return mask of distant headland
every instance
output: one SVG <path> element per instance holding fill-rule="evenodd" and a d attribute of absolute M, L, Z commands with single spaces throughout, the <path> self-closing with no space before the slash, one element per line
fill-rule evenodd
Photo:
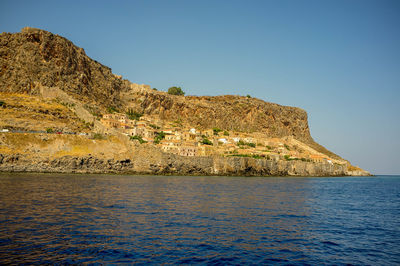
<path fill-rule="evenodd" d="M 348 161 L 329 151 L 314 141 L 310 134 L 306 112 L 300 108 L 283 106 L 248 96 L 227 95 L 221 96 L 184 96 L 184 91 L 178 87 L 172 87 L 166 92 L 157 90 L 148 85 L 135 84 L 112 73 L 111 69 L 88 57 L 83 49 L 76 46 L 67 39 L 43 30 L 26 27 L 19 33 L 1 33 L 0 41 L 0 171 L 35 172 L 96 173 L 162 174 L 183 175 L 237 175 L 260 176 L 324 176 L 371 175 L 366 171 L 351 165 Z"/>

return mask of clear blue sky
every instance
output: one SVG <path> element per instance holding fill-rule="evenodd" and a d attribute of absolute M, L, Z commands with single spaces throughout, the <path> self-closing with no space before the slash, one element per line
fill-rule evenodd
<path fill-rule="evenodd" d="M 400 174 L 400 104 L 400 1 L 369 0 L 299 1 L 217 1 L 59 1 L 2 1 L 0 3 L 0 32 L 18 32 L 25 26 L 41 28 L 66 37 L 85 50 L 90 57 L 112 68 L 115 74 L 121 74 L 132 82 L 148 84 L 161 90 L 174 85 L 182 86 L 188 95 L 249 94 L 267 101 L 304 108 L 308 113 L 311 133 L 316 141 L 355 164 L 376 174 Z"/>

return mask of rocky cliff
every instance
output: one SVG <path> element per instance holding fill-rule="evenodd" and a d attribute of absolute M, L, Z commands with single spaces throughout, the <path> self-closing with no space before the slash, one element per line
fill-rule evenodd
<path fill-rule="evenodd" d="M 69 40 L 46 31 L 27 27 L 19 33 L 0 33 L 0 93 L 20 93 L 49 98 L 53 95 L 64 95 L 63 99 L 68 99 L 69 104 L 74 106 L 71 110 L 76 113 L 83 122 L 97 123 L 94 114 L 98 116 L 107 112 L 111 107 L 122 112 L 131 109 L 166 122 L 175 122 L 182 125 L 206 129 L 217 127 L 223 130 L 254 133 L 258 132 L 271 138 L 280 138 L 291 136 L 316 150 L 333 158 L 340 158 L 314 141 L 310 134 L 306 112 L 300 108 L 284 106 L 249 97 L 227 95 L 214 97 L 204 96 L 176 96 L 153 90 L 149 86 L 135 84 L 112 73 L 111 69 L 88 57 L 83 49 L 76 46 Z M 175 166 L 183 162 L 191 169 L 201 161 L 207 161 L 198 172 L 210 174 L 222 173 L 229 174 L 239 174 L 251 171 L 257 173 L 268 172 L 272 174 L 287 174 L 291 172 L 303 175 L 323 175 L 330 174 L 334 175 L 346 173 L 343 169 L 328 170 L 324 167 L 315 166 L 317 170 L 295 170 L 299 169 L 311 169 L 306 162 L 271 162 L 246 158 L 204 158 L 197 161 L 166 154 L 159 169 L 170 169 L 170 163 L 183 174 L 192 172 Z M 71 170 L 65 163 L 64 159 L 47 159 L 41 162 L 43 169 L 49 169 L 56 164 Z M 211 171 L 209 165 L 225 165 L 222 171 Z M 2 170 L 12 169 L 5 158 L 3 154 Z M 72 161 L 91 157 L 87 155 L 67 157 Z M 109 169 L 106 163 L 97 157 L 100 169 Z M 22 154 L 18 156 L 27 162 L 34 162 Z M 143 171 L 127 167 L 126 171 L 139 172 Z M 26 170 L 36 169 L 33 164 L 27 166 Z M 80 122 L 75 118 L 76 127 Z M 83 170 L 78 166 L 77 171 Z"/>
<path fill-rule="evenodd" d="M 115 105 L 119 103 L 119 94 L 124 86 L 123 81 L 111 73 L 111 69 L 88 57 L 83 49 L 76 46 L 70 41 L 62 37 L 43 30 L 26 27 L 19 33 L 2 33 L 0 36 L 0 91 L 5 92 L 14 92 L 35 94 L 39 94 L 39 86 L 58 87 L 80 100 L 87 102 L 94 102 L 104 105 Z"/>
<path fill-rule="evenodd" d="M 9 133 L 0 133 L 0 171 L 19 172 L 48 172 L 81 173 L 122 173 L 145 174 L 211 175 L 271 176 L 341 176 L 351 174 L 347 170 L 347 165 L 331 164 L 327 162 L 317 163 L 298 161 L 289 161 L 270 159 L 259 159 L 239 157 L 223 157 L 219 156 L 201 157 L 184 157 L 173 154 L 164 153 L 150 144 L 142 145 L 132 142 L 126 143 L 122 140 L 115 137 L 101 140 L 96 140 L 85 136 L 65 135 Z"/>
<path fill-rule="evenodd" d="M 164 92 L 155 91 L 148 88 L 143 88 L 139 89 L 134 89 L 124 93 L 122 98 L 125 106 L 131 107 L 142 113 L 150 115 L 155 115 L 169 121 L 178 121 L 189 125 L 207 129 L 217 127 L 224 130 L 230 130 L 242 132 L 261 132 L 271 137 L 281 138 L 287 136 L 291 136 L 309 145 L 316 150 L 333 158 L 340 158 L 339 156 L 329 151 L 314 141 L 310 134 L 306 112 L 300 108 L 285 106 L 267 102 L 259 99 L 233 95 L 215 96 L 214 97 L 206 96 L 199 97 L 195 96 L 178 96 L 170 95 Z"/>
<path fill-rule="evenodd" d="M 172 154 L 168 155 L 164 154 L 165 157 L 158 161 L 150 160 L 143 161 L 136 157 L 129 159 L 117 160 L 113 158 L 106 159 L 90 156 L 64 156 L 59 158 L 41 159 L 33 159 L 23 155 L 18 154 L 8 155 L 0 154 L 0 171 L 9 172 L 37 172 L 60 173 L 111 173 L 169 175 L 213 175 L 258 176 L 341 176 L 350 175 L 345 165 L 333 165 L 326 163 L 314 163 L 298 161 L 277 161 L 261 159 L 224 157 L 203 157 L 194 159 L 192 158 L 176 158 L 177 156 Z M 366 173 L 361 171 L 356 175 L 363 175 Z"/>
<path fill-rule="evenodd" d="M 177 120 L 190 125 L 205 128 L 217 127 L 222 129 L 246 132 L 262 132 L 271 137 L 277 137 L 292 136 L 308 144 L 318 151 L 335 158 L 340 158 L 312 140 L 309 130 L 307 113 L 299 108 L 283 106 L 258 99 L 238 96 L 197 97 L 193 96 L 173 96 L 163 92 L 157 92 L 145 86 L 137 86 L 113 74 L 111 69 L 88 57 L 83 49 L 76 46 L 70 41 L 62 37 L 43 30 L 26 27 L 19 33 L 1 33 L 0 38 L 0 92 L 14 92 L 34 94 L 40 94 L 40 87 L 56 87 L 85 103 L 90 103 L 104 111 L 107 107 L 116 107 L 121 110 L 132 108 L 149 115 L 156 115 L 163 119 L 173 121 Z"/>

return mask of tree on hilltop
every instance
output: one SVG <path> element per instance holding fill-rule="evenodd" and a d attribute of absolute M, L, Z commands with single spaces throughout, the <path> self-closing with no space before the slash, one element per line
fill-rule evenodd
<path fill-rule="evenodd" d="M 186 93 L 180 88 L 182 87 L 178 87 L 175 86 L 171 87 L 168 89 L 168 94 L 175 95 L 183 95 Z"/>

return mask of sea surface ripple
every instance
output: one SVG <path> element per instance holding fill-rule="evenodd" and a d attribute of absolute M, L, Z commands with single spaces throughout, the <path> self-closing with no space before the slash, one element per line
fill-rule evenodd
<path fill-rule="evenodd" d="M 252 265 L 265 264 L 296 265 L 400 265 L 400 176 L 324 178 L 200 177 L 93 175 L 41 174 L 0 174 L 0 264 L 173 264 Z"/>

